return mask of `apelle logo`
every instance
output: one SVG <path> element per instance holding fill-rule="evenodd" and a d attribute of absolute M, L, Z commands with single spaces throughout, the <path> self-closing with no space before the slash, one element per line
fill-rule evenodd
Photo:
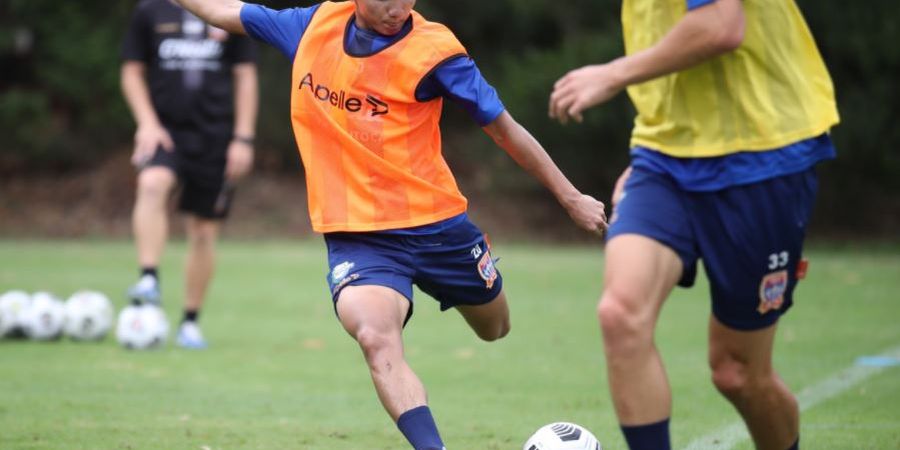
<path fill-rule="evenodd" d="M 305 75 L 299 84 L 298 89 L 302 90 L 307 87 L 315 99 L 328 104 L 339 109 L 351 112 L 358 112 L 363 110 L 363 99 L 350 95 L 343 90 L 336 91 L 322 84 L 314 84 L 312 72 Z M 371 94 L 366 94 L 365 101 L 370 107 L 370 111 L 371 116 L 377 116 L 389 114 L 389 105 Z"/>

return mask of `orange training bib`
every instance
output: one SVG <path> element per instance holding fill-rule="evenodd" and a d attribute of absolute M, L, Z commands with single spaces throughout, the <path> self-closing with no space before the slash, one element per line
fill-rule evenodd
<path fill-rule="evenodd" d="M 306 173 L 310 219 L 316 232 L 387 230 L 429 224 L 460 214 L 466 210 L 467 205 L 441 153 L 440 119 L 442 99 L 418 102 L 414 96 L 417 86 L 433 69 L 446 59 L 465 54 L 465 49 L 445 26 L 426 20 L 416 12 L 412 12 L 412 29 L 407 35 L 377 53 L 362 57 L 351 56 L 345 51 L 344 37 L 351 20 L 355 20 L 353 2 L 322 2 L 300 42 L 293 66 L 291 116 L 296 140 Z"/>

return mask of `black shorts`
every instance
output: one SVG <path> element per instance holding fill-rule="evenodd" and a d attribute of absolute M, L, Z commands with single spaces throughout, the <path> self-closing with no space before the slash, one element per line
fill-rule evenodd
<path fill-rule="evenodd" d="M 180 131 L 168 128 L 175 145 L 174 150 L 170 152 L 159 148 L 145 167 L 158 166 L 167 167 L 173 171 L 178 179 L 180 194 L 178 209 L 206 219 L 221 219 L 227 217 L 234 195 L 234 186 L 227 182 L 224 175 L 227 158 L 227 150 L 232 135 L 223 133 L 215 136 L 194 132 Z"/>

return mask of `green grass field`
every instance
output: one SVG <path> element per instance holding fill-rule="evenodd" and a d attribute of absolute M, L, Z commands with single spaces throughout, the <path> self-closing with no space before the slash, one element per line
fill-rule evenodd
<path fill-rule="evenodd" d="M 0 341 L 0 449 L 295 449 L 312 450 L 407 449 L 407 444 L 378 403 L 359 350 L 335 320 L 325 283 L 324 247 L 319 241 L 225 242 L 220 246 L 219 272 L 201 321 L 212 348 L 199 353 L 169 347 L 156 351 L 136 352 L 120 349 L 111 337 L 100 343 Z M 530 433 L 545 423 L 561 420 L 578 422 L 595 432 L 606 449 L 624 449 L 607 389 L 601 343 L 593 309 L 601 288 L 602 251 L 600 247 L 532 247 L 500 243 L 496 248 L 512 307 L 513 331 L 505 340 L 489 344 L 478 341 L 455 312 L 440 313 L 435 302 L 418 292 L 416 313 L 406 330 L 407 356 L 429 390 L 430 402 L 449 450 L 518 450 Z M 900 350 L 900 247 L 811 250 L 810 277 L 799 286 L 797 304 L 782 322 L 775 363 L 792 390 L 803 393 L 802 444 L 805 449 L 900 449 L 900 367 L 853 368 L 857 357 Z M 691 290 L 678 290 L 665 307 L 657 336 L 674 389 L 673 447 L 678 448 L 751 449 L 752 444 L 725 431 L 739 418 L 709 383 L 705 339 L 709 308 L 704 280 Z M 104 291 L 121 307 L 125 289 L 137 277 L 129 242 L 83 241 L 16 242 L 0 240 L 0 293 L 10 289 L 49 290 L 63 297 L 85 287 Z M 183 243 L 169 247 L 161 274 L 169 320 L 179 319 Z"/>

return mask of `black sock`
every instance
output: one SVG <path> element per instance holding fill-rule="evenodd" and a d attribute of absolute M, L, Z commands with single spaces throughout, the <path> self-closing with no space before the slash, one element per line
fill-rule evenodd
<path fill-rule="evenodd" d="M 644 425 L 632 426 L 620 426 L 630 450 L 670 450 L 669 423 L 669 418 L 659 422 Z"/>
<path fill-rule="evenodd" d="M 199 314 L 199 311 L 195 310 L 185 310 L 184 313 L 182 322 L 197 322 Z"/>
<path fill-rule="evenodd" d="M 158 282 L 159 278 L 157 268 L 156 266 L 149 266 L 147 267 L 143 267 L 140 269 L 140 273 L 141 277 L 146 276 L 144 275 L 149 275 L 156 279 Z"/>

